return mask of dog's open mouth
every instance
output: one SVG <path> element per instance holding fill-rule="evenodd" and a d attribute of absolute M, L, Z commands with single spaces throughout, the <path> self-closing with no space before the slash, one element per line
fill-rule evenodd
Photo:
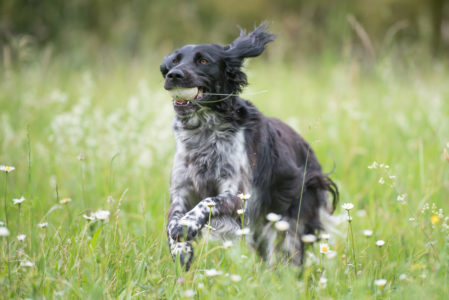
<path fill-rule="evenodd" d="M 174 105 L 179 106 L 184 106 L 189 105 L 195 103 L 195 101 L 199 100 L 203 97 L 204 89 L 205 88 L 199 87 L 194 87 L 190 88 L 175 88 L 168 91 L 171 95 L 174 101 Z"/>

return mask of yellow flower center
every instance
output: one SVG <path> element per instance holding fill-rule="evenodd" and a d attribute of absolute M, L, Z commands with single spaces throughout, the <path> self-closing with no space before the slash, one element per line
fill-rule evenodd
<path fill-rule="evenodd" d="M 431 218 L 431 223 L 435 225 L 436 224 L 438 224 L 440 220 L 439 216 L 435 215 L 434 214 Z"/>

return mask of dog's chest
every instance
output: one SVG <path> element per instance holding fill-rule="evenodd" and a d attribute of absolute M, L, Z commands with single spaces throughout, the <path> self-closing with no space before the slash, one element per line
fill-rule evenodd
<path fill-rule="evenodd" d="M 189 193 L 194 203 L 206 197 L 215 196 L 226 191 L 234 193 L 244 192 L 248 189 L 249 179 L 248 160 L 243 130 L 235 131 L 223 130 L 193 132 L 190 136 L 186 133 L 177 136 L 177 149 L 175 159 L 175 165 L 178 165 L 175 176 L 182 178 L 190 189 Z"/>

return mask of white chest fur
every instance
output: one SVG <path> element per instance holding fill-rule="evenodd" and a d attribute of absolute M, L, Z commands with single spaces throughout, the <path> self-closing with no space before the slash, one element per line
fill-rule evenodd
<path fill-rule="evenodd" d="M 218 128 L 209 123 L 205 123 L 196 129 L 192 130 L 176 129 L 175 134 L 177 144 L 175 157 L 172 174 L 171 190 L 187 198 L 188 205 L 193 206 L 205 197 L 212 197 L 222 193 L 228 192 L 234 194 L 250 192 L 250 172 L 244 134 L 244 130 L 240 129 L 236 131 L 225 127 Z"/>

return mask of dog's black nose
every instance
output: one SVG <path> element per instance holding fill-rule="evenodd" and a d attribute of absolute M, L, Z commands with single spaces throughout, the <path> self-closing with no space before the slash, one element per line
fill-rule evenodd
<path fill-rule="evenodd" d="M 166 77 L 172 79 L 183 79 L 184 77 L 184 72 L 182 70 L 178 69 L 172 69 L 171 71 L 167 73 Z"/>

